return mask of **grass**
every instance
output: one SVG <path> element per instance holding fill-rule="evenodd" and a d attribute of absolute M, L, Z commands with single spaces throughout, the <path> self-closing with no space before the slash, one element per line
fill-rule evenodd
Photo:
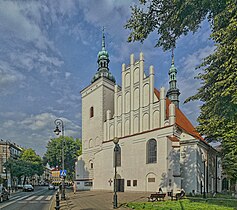
<path fill-rule="evenodd" d="M 204 210 L 206 209 L 211 210 L 237 210 L 237 200 L 235 199 L 231 200 L 217 199 L 204 199 L 206 200 L 199 198 L 201 199 L 190 200 L 192 199 L 185 199 L 177 201 L 166 201 L 162 202 L 161 200 L 160 202 L 130 203 L 126 204 L 127 207 L 131 209 L 142 210 L 142 209 L 153 210 Z"/>

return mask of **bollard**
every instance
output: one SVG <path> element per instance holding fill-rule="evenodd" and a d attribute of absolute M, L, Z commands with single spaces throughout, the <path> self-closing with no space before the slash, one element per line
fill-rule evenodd
<path fill-rule="evenodd" d="M 59 192 L 57 192 L 56 195 L 56 204 L 55 209 L 58 210 L 60 209 L 60 205 Z"/>

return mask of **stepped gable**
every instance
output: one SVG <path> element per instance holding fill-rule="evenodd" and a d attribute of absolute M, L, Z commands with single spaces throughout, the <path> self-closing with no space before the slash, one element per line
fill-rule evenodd
<path fill-rule="evenodd" d="M 176 123 L 178 126 L 189 134 L 196 138 L 200 140 L 205 141 L 204 139 L 197 131 L 191 123 L 187 118 L 182 112 L 179 108 L 175 107 L 176 119 Z M 169 106 L 171 103 L 171 102 L 167 97 L 166 99 L 166 119 L 168 119 L 169 115 Z M 155 94 L 158 99 L 160 100 L 160 93 L 155 87 L 154 92 Z"/>

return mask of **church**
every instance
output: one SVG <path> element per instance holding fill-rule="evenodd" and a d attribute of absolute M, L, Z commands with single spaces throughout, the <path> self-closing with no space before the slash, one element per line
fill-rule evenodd
<path fill-rule="evenodd" d="M 102 49 L 99 51 L 97 60 L 98 68 L 90 84 L 81 91 L 82 105 L 82 154 L 78 159 L 75 166 L 75 180 L 79 190 L 113 190 L 115 180 L 114 139 L 118 140 L 118 148 L 116 157 L 116 183 L 118 191 L 144 191 L 157 192 L 159 188 L 162 188 L 163 192 L 176 191 L 183 189 L 188 193 L 219 192 L 221 189 L 221 168 L 219 158 L 215 149 L 206 142 L 179 108 L 179 98 L 180 92 L 177 86 L 177 80 L 176 78 L 177 70 L 174 63 L 174 56 L 172 55 L 171 67 L 167 73 L 169 77 L 169 88 L 167 92 L 163 86 L 159 91 L 155 86 L 155 81 L 154 77 L 155 71 L 152 64 L 149 69 L 149 75 L 145 75 L 144 66 L 144 56 L 141 51 L 139 58 L 135 58 L 133 54 L 130 57 L 130 65 L 122 64 L 122 82 L 121 86 L 117 84 L 115 79 L 109 69 L 109 54 L 105 47 L 105 36 L 103 32 L 102 41 Z"/>

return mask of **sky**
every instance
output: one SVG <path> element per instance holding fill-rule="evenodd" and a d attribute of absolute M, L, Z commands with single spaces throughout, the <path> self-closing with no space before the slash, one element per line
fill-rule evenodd
<path fill-rule="evenodd" d="M 144 53 L 145 63 L 145 72 L 148 73 L 149 66 L 153 64 L 155 71 L 155 86 L 158 90 L 163 86 L 168 89 L 168 73 L 171 63 L 171 51 L 165 52 L 160 48 L 154 48 L 158 37 L 156 33 L 152 33 L 144 43 L 127 43 L 129 32 L 124 26 L 131 13 L 130 6 L 135 4 L 138 0 L 66 0 L 24 0 L 20 1 L 0 0 L 0 138 L 13 142 L 25 148 L 33 148 L 41 157 L 46 151 L 46 145 L 49 140 L 56 137 L 53 132 L 55 127 L 54 120 L 58 118 L 63 119 L 65 130 L 65 135 L 81 138 L 81 100 L 80 91 L 88 85 L 97 70 L 97 55 L 101 48 L 102 28 L 105 27 L 106 48 L 109 53 L 110 59 L 109 67 L 116 80 L 117 84 L 121 85 L 121 67 L 123 63 L 129 64 L 129 57 L 132 52 L 138 60 L 140 51 Z M 196 127 L 200 103 L 199 101 L 183 104 L 184 100 L 196 93 L 201 81 L 193 78 L 202 70 L 194 70 L 204 59 L 208 55 L 215 49 L 213 42 L 209 39 L 210 31 L 208 22 L 204 21 L 199 29 L 195 34 L 191 33 L 179 39 L 174 53 L 175 57 L 175 65 L 178 71 L 177 78 L 177 84 L 180 91 L 180 108 Z"/>

